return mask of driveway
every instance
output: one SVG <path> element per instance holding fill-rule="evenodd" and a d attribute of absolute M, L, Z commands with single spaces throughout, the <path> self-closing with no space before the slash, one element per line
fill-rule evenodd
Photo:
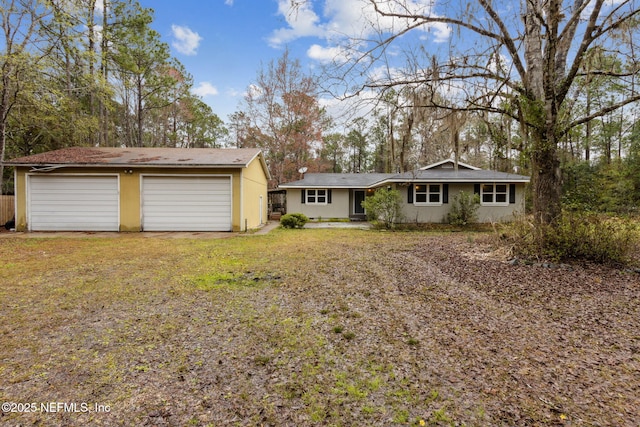
<path fill-rule="evenodd" d="M 91 237 L 112 238 L 118 238 L 136 236 L 148 238 L 176 238 L 199 239 L 214 239 L 227 238 L 235 236 L 245 236 L 264 234 L 279 226 L 279 222 L 275 221 L 270 221 L 260 228 L 252 232 L 247 233 L 243 232 L 90 232 L 74 231 L 44 232 L 40 231 L 32 232 L 19 232 L 0 230 L 0 239 L 5 238 L 50 238 L 61 237 L 68 238 L 72 237 L 81 238 Z"/>
<path fill-rule="evenodd" d="M 279 221 L 270 221 L 262 227 L 250 233 L 238 232 L 85 232 L 71 231 L 49 232 L 11 232 L 0 229 L 0 239 L 5 238 L 48 238 L 63 237 L 68 238 L 72 237 L 81 238 L 91 237 L 110 238 L 118 238 L 136 236 L 148 238 L 176 238 L 199 239 L 214 239 L 227 238 L 235 236 L 247 236 L 265 234 L 272 230 L 280 225 Z M 370 223 L 366 222 L 354 221 L 356 222 L 308 222 L 304 228 L 313 229 L 337 228 L 368 229 L 372 227 Z"/>

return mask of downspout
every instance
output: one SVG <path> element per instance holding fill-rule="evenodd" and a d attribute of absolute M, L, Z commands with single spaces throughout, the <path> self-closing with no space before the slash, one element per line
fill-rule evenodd
<path fill-rule="evenodd" d="M 239 225 L 241 230 L 239 231 L 243 231 L 246 232 L 247 230 L 247 218 L 245 217 L 244 206 L 244 179 L 243 174 L 244 176 L 244 168 L 241 168 L 239 177 L 240 179 L 240 189 L 239 193 L 240 203 L 240 214 L 239 219 L 240 223 Z M 244 230 L 242 230 L 242 220 L 244 217 Z"/>
<path fill-rule="evenodd" d="M 18 191 L 17 193 L 18 187 L 18 177 L 17 170 L 18 168 L 14 166 L 14 230 L 18 231 L 18 215 L 17 217 L 18 209 Z M 25 192 L 25 197 L 26 195 L 26 190 Z M 25 175 L 25 179 L 26 181 L 26 177 Z M 26 184 L 25 187 L 26 189 Z M 26 199 L 25 202 L 26 204 Z"/>

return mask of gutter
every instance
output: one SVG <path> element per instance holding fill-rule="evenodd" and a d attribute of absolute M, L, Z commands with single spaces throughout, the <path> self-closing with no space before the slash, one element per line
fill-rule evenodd
<path fill-rule="evenodd" d="M 53 166 L 37 167 L 33 166 L 29 171 L 30 172 L 42 172 L 46 173 L 48 172 L 67 167 L 64 165 L 59 165 L 57 166 Z"/>
<path fill-rule="evenodd" d="M 94 163 L 80 164 L 35 164 L 13 163 L 6 162 L 4 165 L 14 167 L 31 167 L 30 172 L 47 172 L 62 168 L 123 168 L 176 168 L 221 169 L 239 169 L 246 168 L 246 164 L 218 164 L 214 165 L 200 164 L 156 164 L 134 163 L 102 163 L 98 164 Z"/>

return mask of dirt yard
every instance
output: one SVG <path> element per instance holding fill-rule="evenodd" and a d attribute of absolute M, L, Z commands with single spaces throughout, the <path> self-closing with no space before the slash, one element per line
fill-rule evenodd
<path fill-rule="evenodd" d="M 0 402 L 0 426 L 305 426 L 309 425 L 362 426 L 640 426 L 640 274 L 633 269 L 582 265 L 513 265 L 490 248 L 484 233 L 431 233 L 322 229 L 318 230 L 275 230 L 267 234 L 219 239 L 152 239 L 131 235 L 113 239 L 95 238 L 0 239 Z"/>

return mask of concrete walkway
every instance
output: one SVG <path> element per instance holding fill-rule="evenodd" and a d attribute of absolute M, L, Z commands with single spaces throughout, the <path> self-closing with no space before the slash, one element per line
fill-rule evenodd
<path fill-rule="evenodd" d="M 342 228 L 365 229 L 369 229 L 372 227 L 370 223 L 366 222 L 358 221 L 352 222 L 309 222 L 303 227 L 312 229 L 317 228 Z"/>

